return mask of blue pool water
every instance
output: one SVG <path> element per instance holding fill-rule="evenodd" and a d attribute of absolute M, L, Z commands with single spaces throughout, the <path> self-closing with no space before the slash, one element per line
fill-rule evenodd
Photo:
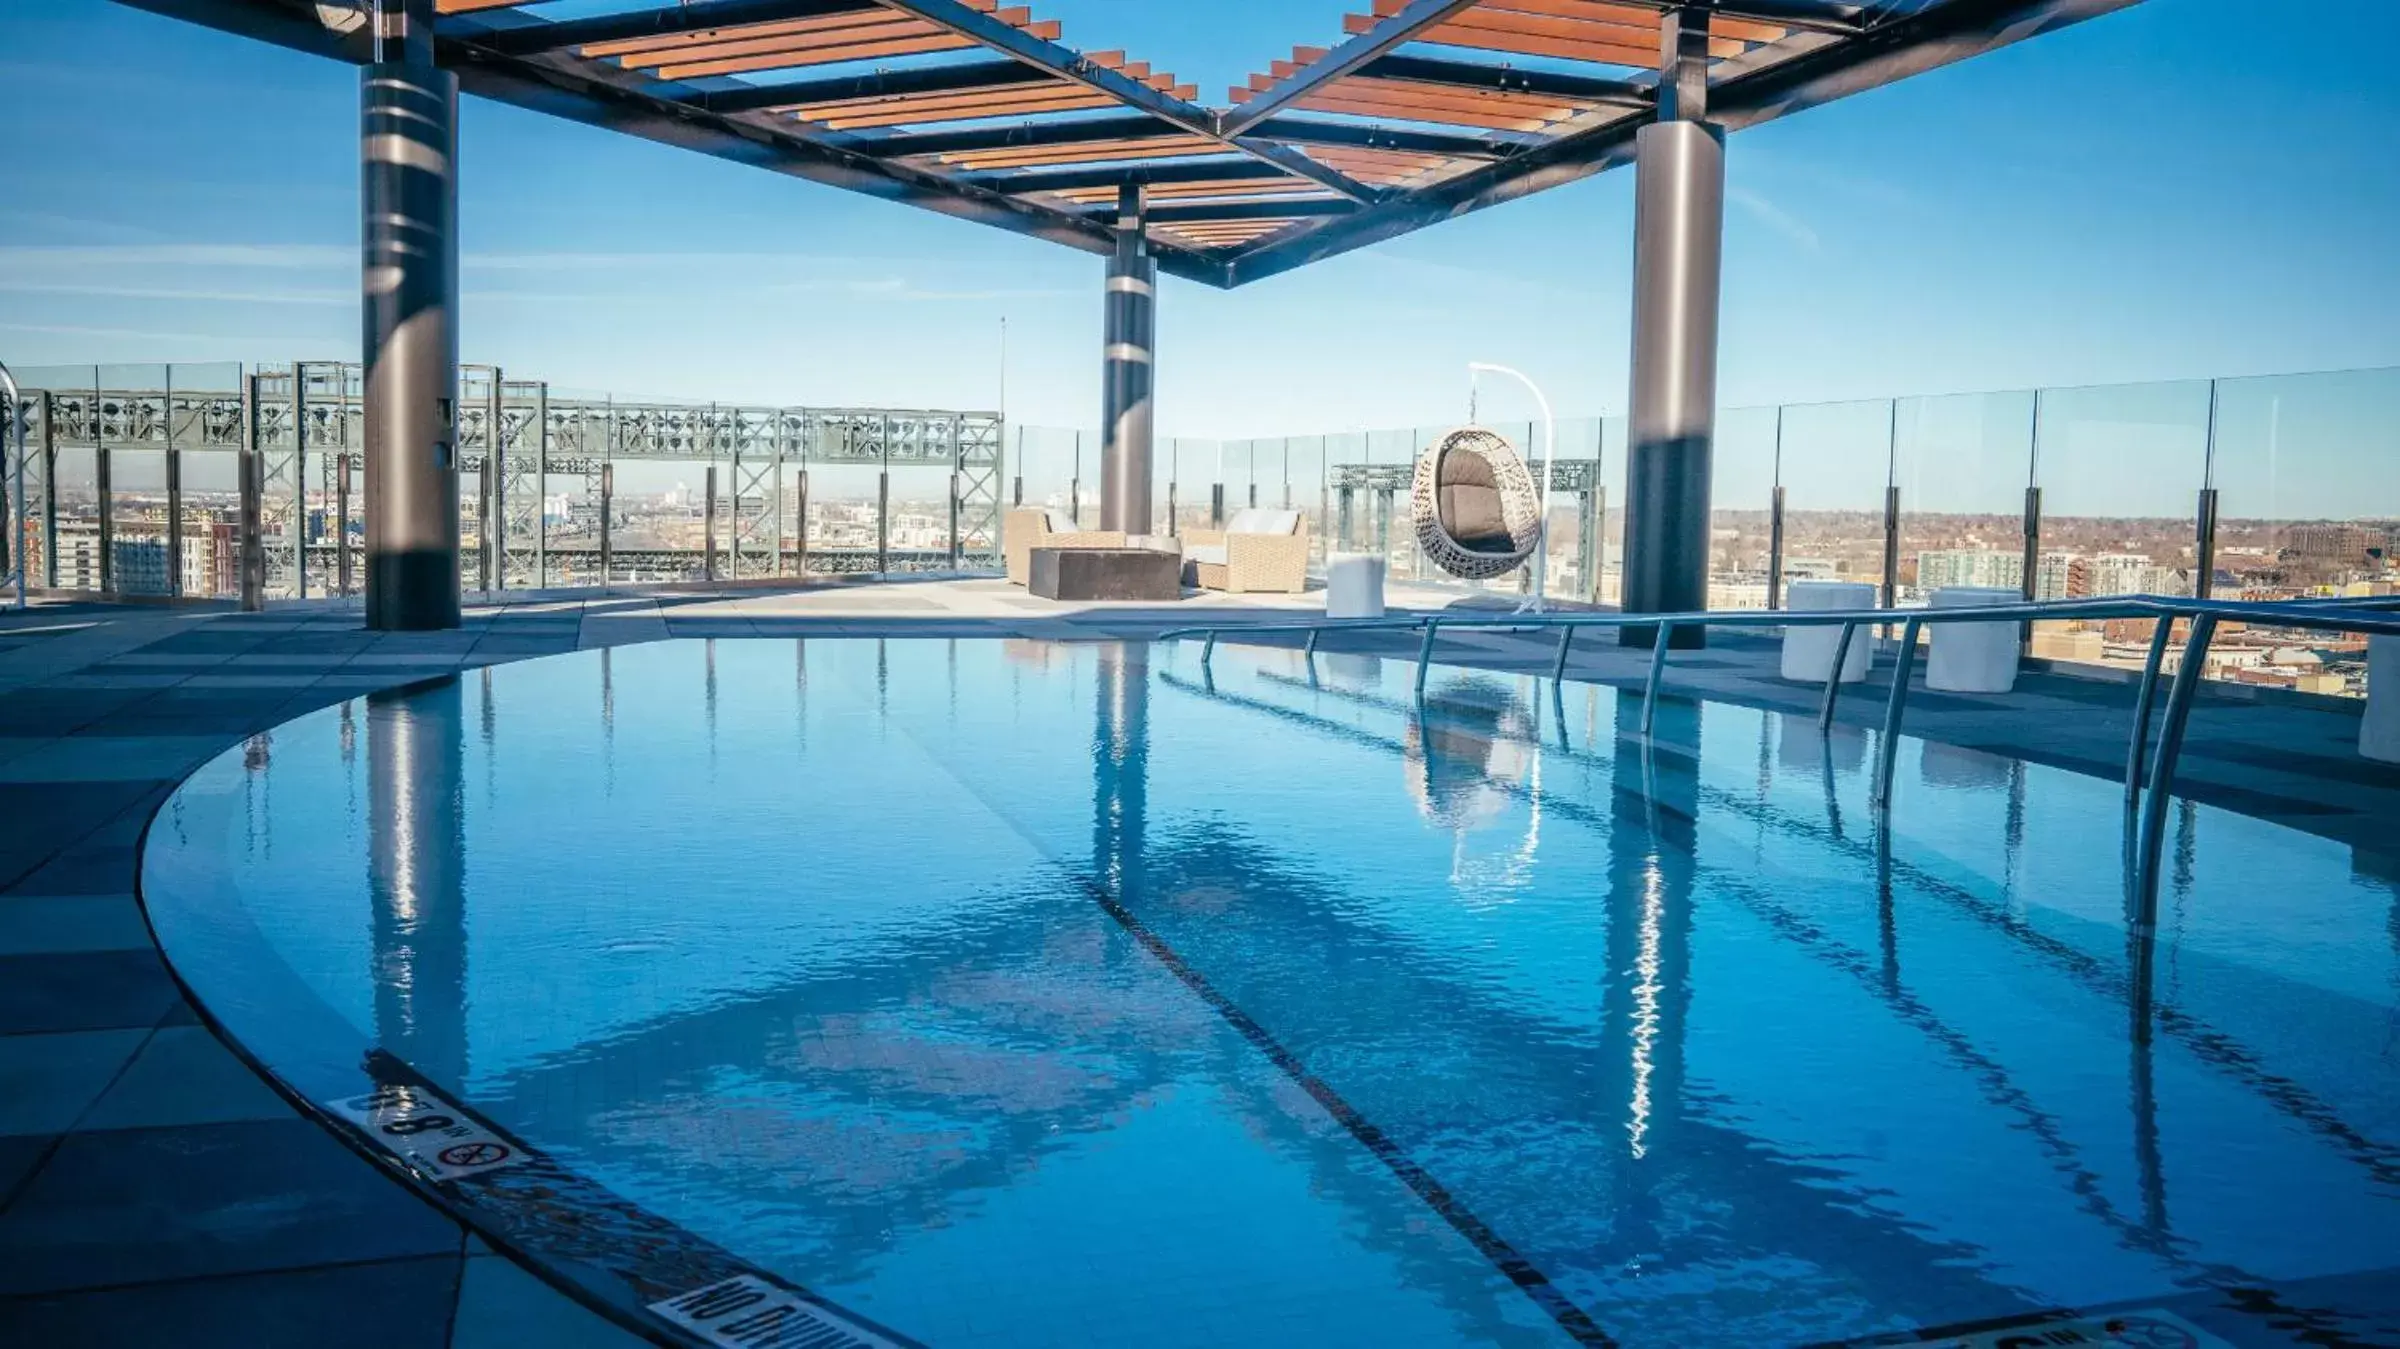
<path fill-rule="evenodd" d="M 151 827 L 143 890 L 172 961 L 230 1033 L 302 1094 L 330 1102 L 403 1065 L 541 1157 L 544 1170 L 459 1180 L 538 1215 L 515 1245 L 583 1272 L 608 1262 L 643 1299 L 679 1285 L 646 1269 L 676 1235 L 923 1344 L 1805 1344 L 2092 1307 L 2166 1307 L 2227 1343 L 2400 1343 L 2400 905 L 2400 863 L 2206 807 L 2180 809 L 2152 970 L 2153 1034 L 2134 1034 L 2138 955 L 2123 918 L 2121 790 L 2111 784 L 1934 743 L 1904 742 L 1889 832 L 1866 806 L 1871 738 L 1736 706 L 1663 703 L 1650 752 L 1632 738 L 1640 701 L 1593 687 L 1437 668 L 1422 722 L 1408 710 L 1414 668 L 1358 657 L 1167 647 L 823 639 L 670 643 L 538 660 L 319 711 L 227 754 L 190 780 Z M 605 1229 L 641 1238 L 604 1261 Z"/>

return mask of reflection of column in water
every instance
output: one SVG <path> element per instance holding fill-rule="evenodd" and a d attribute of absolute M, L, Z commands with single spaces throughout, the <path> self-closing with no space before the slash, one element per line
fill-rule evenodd
<path fill-rule="evenodd" d="M 2392 898 L 2386 922 L 2388 939 L 2395 956 L 2393 973 L 2396 995 L 2400 995 L 2400 854 L 2376 852 L 2353 845 L 2351 855 L 2351 872 L 2353 883 L 2365 888 L 2383 891 Z"/>
<path fill-rule="evenodd" d="M 1379 687 L 1382 677 L 1382 658 L 1372 654 L 1337 652 L 1324 652 L 1320 654 L 1326 681 L 1330 686 L 1344 691 L 1373 692 Z"/>
<path fill-rule="evenodd" d="M 371 695 L 368 701 L 370 870 L 375 1028 L 379 1044 L 439 1082 L 457 1084 L 466 1072 L 462 785 L 463 760 L 462 685 L 455 677 L 408 695 Z"/>
<path fill-rule="evenodd" d="M 1142 897 L 1146 802 L 1148 669 L 1146 644 L 1116 643 L 1098 647 L 1095 732 L 1093 743 L 1094 798 L 1093 871 L 1107 892 L 1131 905 Z"/>
<path fill-rule="evenodd" d="M 1998 792 L 2010 786 L 2012 758 L 1932 740 L 1922 740 L 1921 745 L 1920 780 L 1929 787 L 1981 792 Z"/>
<path fill-rule="evenodd" d="M 1691 754 L 1672 746 L 1700 744 L 1701 704 L 1672 696 L 1661 698 L 1650 743 L 1641 740 L 1642 699 L 1622 696 L 1617 701 L 1608 852 L 1608 979 L 1602 996 L 1609 1039 L 1603 1051 L 1604 1072 L 1624 1075 L 1604 1085 L 1602 1100 L 1625 1102 L 1628 1157 L 1636 1161 L 1667 1142 L 1680 1109 L 1684 1066 L 1684 1037 L 1690 997 L 1691 892 L 1695 862 L 1698 792 L 1697 763 Z M 1629 1184 L 1617 1202 L 1652 1224 L 1660 1217 L 1647 1187 Z"/>

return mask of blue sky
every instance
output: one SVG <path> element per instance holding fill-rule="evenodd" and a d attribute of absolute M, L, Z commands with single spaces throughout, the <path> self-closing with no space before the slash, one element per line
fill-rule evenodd
<path fill-rule="evenodd" d="M 2150 0 L 2134 10 L 1733 137 L 1721 394 L 1730 405 L 2400 363 L 2399 81 L 2371 60 L 2326 59 L 2323 42 L 2386 18 L 2390 0 L 2318 0 L 2306 24 L 2267 21 L 2255 0 Z M 775 402 L 991 406 L 999 394 L 998 323 L 1010 321 L 1009 409 L 1017 421 L 1088 426 L 1098 415 L 1100 260 L 1018 237 L 470 99 L 463 121 L 464 355 L 566 388 Z M 11 131 L 10 189 L 0 193 L 0 358 L 12 362 L 330 358 L 357 350 L 354 72 L 91 0 L 0 6 L 0 123 Z M 1160 301 L 1161 432 L 1229 436 L 1457 420 L 1470 358 L 1514 364 L 1543 381 L 1563 415 L 1623 408 L 1632 176 L 1619 171 L 1230 293 L 1169 280 Z M 1338 37 L 1342 0 L 1213 0 L 1205 25 L 1175 7 L 1117 0 L 1042 0 L 1074 46 L 1124 48 L 1200 85 L 1205 100 L 1295 43 Z"/>

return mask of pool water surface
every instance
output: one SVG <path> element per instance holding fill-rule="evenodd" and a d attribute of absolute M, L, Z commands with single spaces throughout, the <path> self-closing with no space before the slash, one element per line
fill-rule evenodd
<path fill-rule="evenodd" d="M 543 1159 L 543 1187 L 498 1170 L 451 1187 L 515 1188 L 557 1211 L 598 1194 L 904 1341 L 932 1344 L 1815 1344 L 2093 1309 L 2164 1309 L 2213 1343 L 2400 1343 L 2400 927 L 2400 862 L 2249 818 L 2179 803 L 2155 949 L 2128 940 L 2119 786 L 1933 742 L 1904 740 L 1888 828 L 1866 801 L 1873 737 L 1771 712 L 1669 699 L 1644 745 L 1638 695 L 1437 666 L 1417 716 L 1413 664 L 1267 651 L 986 640 L 676 641 L 534 660 L 327 708 L 262 735 L 195 774 L 151 826 L 142 889 L 170 960 L 229 1034 L 300 1093 L 326 1102 L 365 1089 L 373 1050 Z"/>

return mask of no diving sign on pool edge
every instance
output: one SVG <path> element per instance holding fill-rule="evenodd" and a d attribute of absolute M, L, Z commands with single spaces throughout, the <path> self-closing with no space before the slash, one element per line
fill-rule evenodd
<path fill-rule="evenodd" d="M 404 1085 L 386 1085 L 368 1094 L 335 1103 L 332 1109 L 420 1171 L 442 1180 L 461 1179 L 525 1161 L 523 1150 L 498 1136 L 461 1108 L 427 1088 Z"/>

